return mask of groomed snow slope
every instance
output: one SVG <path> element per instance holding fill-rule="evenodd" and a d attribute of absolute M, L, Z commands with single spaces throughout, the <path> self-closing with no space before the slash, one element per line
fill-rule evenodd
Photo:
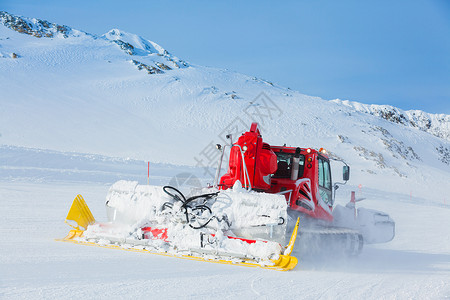
<path fill-rule="evenodd" d="M 57 242 L 53 239 L 63 237 L 70 228 L 62 222 L 76 193 L 82 193 L 98 221 L 106 221 L 104 202 L 111 180 L 109 174 L 99 174 L 99 170 L 111 169 L 111 162 L 102 158 L 82 158 L 65 153 L 67 159 L 61 159 L 59 153 L 46 153 L 49 164 L 54 159 L 67 166 L 58 170 L 64 175 L 61 180 L 50 176 L 57 169 L 46 171 L 38 167 L 33 169 L 16 166 L 16 172 L 21 169 L 28 177 L 19 177 L 18 173 L 12 178 L 7 179 L 3 167 L 0 174 L 0 210 L 3 216 L 0 220 L 0 225 L 3 242 L 0 247 L 0 298 L 8 299 L 141 298 L 187 299 L 196 298 L 215 299 L 219 298 L 240 299 L 264 298 L 295 299 L 444 299 L 450 295 L 450 234 L 449 204 L 410 196 L 363 188 L 360 195 L 367 198 L 360 205 L 375 209 L 388 210 L 397 223 L 397 237 L 389 244 L 367 246 L 359 257 L 351 259 L 330 259 L 294 253 L 299 259 L 299 265 L 291 272 L 281 272 L 192 261 L 167 257 Z M 133 167 L 136 162 L 115 162 L 115 166 L 120 167 L 126 173 L 115 172 L 116 176 L 132 177 L 144 183 L 146 174 Z M 86 182 L 69 168 L 72 159 L 78 159 L 85 173 L 92 172 L 97 175 L 94 183 Z M 173 166 L 161 176 L 151 178 L 153 184 L 164 184 L 179 172 L 191 172 L 195 170 Z M 343 204 L 347 203 L 349 192 L 356 186 L 348 186 L 339 190 L 337 203 Z M 201 174 L 201 169 L 194 173 Z M 50 177 L 46 178 L 45 171 Z"/>

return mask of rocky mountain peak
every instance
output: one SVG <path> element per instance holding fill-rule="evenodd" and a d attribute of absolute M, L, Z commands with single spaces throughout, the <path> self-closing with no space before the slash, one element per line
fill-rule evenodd
<path fill-rule="evenodd" d="M 450 115 L 442 114 L 433 114 L 418 110 L 410 110 L 406 111 L 389 105 L 374 105 L 364 104 L 352 101 L 335 99 L 331 101 L 354 109 L 357 111 L 373 115 L 394 123 L 399 124 L 403 126 L 415 128 L 429 133 L 440 138 L 450 141 Z"/>
<path fill-rule="evenodd" d="M 80 31 L 75 30 L 65 25 L 61 25 L 49 22 L 44 20 L 33 18 L 32 19 L 14 15 L 8 13 L 4 11 L 0 11 L 0 24 L 2 24 L 8 28 L 20 33 L 27 34 L 39 38 L 45 37 L 50 38 L 58 37 L 67 38 L 70 36 L 77 36 L 81 34 L 86 34 Z"/>

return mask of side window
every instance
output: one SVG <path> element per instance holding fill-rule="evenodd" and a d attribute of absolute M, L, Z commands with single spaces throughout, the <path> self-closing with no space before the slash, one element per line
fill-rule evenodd
<path fill-rule="evenodd" d="M 332 186 L 330 168 L 329 162 L 319 157 L 318 159 L 319 163 L 318 167 L 319 183 L 320 186 L 331 190 L 331 184 Z"/>
<path fill-rule="evenodd" d="M 331 185 L 332 185 L 331 181 L 330 166 L 328 161 L 323 161 L 323 165 L 324 169 L 323 171 L 324 177 L 324 187 L 331 190 Z"/>
<path fill-rule="evenodd" d="M 329 162 L 319 157 L 318 160 L 318 165 L 319 187 L 319 192 L 322 198 L 327 204 L 332 205 L 332 186 L 330 168 Z"/>

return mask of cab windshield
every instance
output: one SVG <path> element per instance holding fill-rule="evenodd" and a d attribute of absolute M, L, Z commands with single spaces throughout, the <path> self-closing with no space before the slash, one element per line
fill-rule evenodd
<path fill-rule="evenodd" d="M 294 153 L 293 153 L 276 152 L 277 158 L 277 163 L 278 167 L 276 172 L 273 177 L 274 178 L 291 178 L 291 172 L 293 164 Z M 304 170 L 304 165 L 305 159 L 304 155 L 300 155 L 299 160 L 299 167 L 298 178 L 302 178 Z"/>

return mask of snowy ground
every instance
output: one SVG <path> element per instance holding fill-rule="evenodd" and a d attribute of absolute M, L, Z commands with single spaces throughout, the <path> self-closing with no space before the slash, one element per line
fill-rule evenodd
<path fill-rule="evenodd" d="M 33 153 L 28 153 L 13 163 L 12 152 L 17 159 L 24 150 L 11 150 L 9 159 L 4 161 L 7 150 L 2 149 L 2 161 L 10 164 L 0 166 L 0 231 L 2 238 L 0 245 L 0 298 L 8 299 L 121 298 L 251 298 L 270 299 L 275 298 L 336 299 L 450 299 L 450 204 L 438 199 L 426 199 L 414 198 L 409 195 L 387 193 L 378 190 L 362 189 L 361 196 L 367 197 L 360 205 L 388 212 L 396 220 L 397 234 L 392 242 L 376 246 L 367 246 L 358 258 L 337 260 L 299 257 L 299 264 L 293 271 L 283 272 L 199 262 L 161 256 L 77 245 L 59 242 L 53 239 L 64 237 L 70 228 L 63 222 L 72 199 L 79 193 L 83 195 L 98 220 L 105 220 L 104 201 L 110 183 L 119 178 L 146 181 L 146 166 L 144 162 L 90 156 L 44 152 L 33 155 L 47 155 L 46 168 L 32 163 Z M 190 168 L 166 165 L 152 165 L 153 174 L 151 180 L 154 185 L 168 183 L 173 176 L 181 172 L 196 172 L 201 177 L 201 171 Z M 338 190 L 338 202 L 345 203 L 351 189 L 358 189 L 348 186 Z M 50 162 L 54 162 L 54 167 L 48 168 Z M 72 164 L 76 159 L 77 171 Z"/>

